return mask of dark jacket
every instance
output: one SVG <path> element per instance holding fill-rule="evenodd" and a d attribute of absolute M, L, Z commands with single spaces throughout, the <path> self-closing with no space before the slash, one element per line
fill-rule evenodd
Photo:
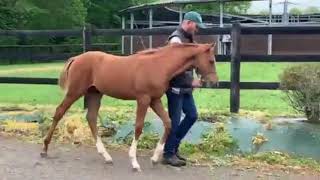
<path fill-rule="evenodd" d="M 180 92 L 183 93 L 191 93 L 192 91 L 193 72 L 193 68 L 191 68 L 177 75 L 170 81 L 170 85 L 168 86 L 175 88 L 180 88 Z M 174 37 L 179 37 L 179 38 L 182 42 L 183 43 L 193 43 L 193 36 L 190 34 L 186 32 L 180 27 L 170 35 L 168 39 L 169 41 Z"/>

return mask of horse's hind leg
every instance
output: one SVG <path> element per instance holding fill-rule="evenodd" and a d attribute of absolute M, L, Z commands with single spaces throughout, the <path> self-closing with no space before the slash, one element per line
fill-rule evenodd
<path fill-rule="evenodd" d="M 80 94 L 76 94 L 70 93 L 68 92 L 62 102 L 56 109 L 53 119 L 52 125 L 51 126 L 47 133 L 46 138 L 45 136 L 43 150 L 41 153 L 41 157 L 46 157 L 47 155 L 48 145 L 49 145 L 52 138 L 53 133 L 58 123 L 61 119 L 65 113 L 75 101 L 81 97 L 81 95 Z"/>
<path fill-rule="evenodd" d="M 85 96 L 86 96 L 88 104 L 87 103 L 88 112 L 87 110 L 87 115 L 86 117 L 93 136 L 95 140 L 98 153 L 100 153 L 105 159 L 106 163 L 111 163 L 112 165 L 112 159 L 108 152 L 106 150 L 101 140 L 101 138 L 98 134 L 97 129 L 97 120 L 98 112 L 100 107 L 101 99 L 103 95 L 94 89 L 92 88 L 90 88 Z"/>
<path fill-rule="evenodd" d="M 155 99 L 154 101 L 153 99 L 150 105 L 153 110 L 160 118 L 163 122 L 164 128 L 164 133 L 162 137 L 159 141 L 154 152 L 153 156 L 151 157 L 151 161 L 153 164 L 158 162 L 163 151 L 164 145 L 165 142 L 170 132 L 171 128 L 171 121 L 168 114 L 165 110 L 162 104 L 161 99 Z"/>

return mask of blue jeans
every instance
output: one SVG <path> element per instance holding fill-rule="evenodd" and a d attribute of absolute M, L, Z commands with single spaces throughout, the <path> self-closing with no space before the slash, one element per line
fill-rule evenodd
<path fill-rule="evenodd" d="M 171 131 L 165 144 L 164 151 L 164 157 L 167 158 L 172 156 L 176 154 L 178 150 L 181 141 L 185 136 L 188 132 L 197 119 L 197 111 L 193 97 L 191 93 L 178 94 L 172 93 L 170 88 L 165 95 L 167 95 L 168 103 L 168 109 L 172 127 Z M 184 119 L 180 122 L 182 113 L 182 110 L 185 115 Z"/>

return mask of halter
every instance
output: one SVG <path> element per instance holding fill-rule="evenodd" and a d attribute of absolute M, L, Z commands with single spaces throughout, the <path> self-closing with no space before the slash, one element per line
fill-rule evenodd
<path fill-rule="evenodd" d="M 211 72 L 209 72 L 204 75 L 200 76 L 202 77 L 206 77 L 210 75 L 211 74 L 215 74 L 217 72 L 213 71 Z M 201 81 L 204 82 L 206 81 L 201 78 Z"/>
<path fill-rule="evenodd" d="M 201 75 L 201 73 L 197 73 L 196 74 L 199 79 L 199 74 L 202 76 L 200 77 L 206 77 L 211 74 L 216 74 L 216 71 L 213 71 L 206 73 L 203 75 Z M 197 72 L 197 70 L 200 68 L 196 68 L 196 73 Z"/>

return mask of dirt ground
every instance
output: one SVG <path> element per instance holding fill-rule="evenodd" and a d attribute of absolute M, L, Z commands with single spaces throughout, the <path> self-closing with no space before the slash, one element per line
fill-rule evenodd
<path fill-rule="evenodd" d="M 180 179 L 187 180 L 243 180 L 264 179 L 271 180 L 276 179 L 287 180 L 300 180 L 304 179 L 309 180 L 320 180 L 319 176 L 288 174 L 277 172 L 265 175 L 253 170 L 240 171 L 236 168 L 228 167 L 217 168 L 212 170 L 206 167 L 194 167 L 190 165 L 183 168 L 175 168 L 164 166 L 160 164 L 153 167 L 150 162 L 149 156 L 139 156 L 138 159 L 142 168 L 143 172 L 139 173 L 131 170 L 128 157 L 125 151 L 110 151 L 115 163 L 112 165 L 105 164 L 102 157 L 97 153 L 94 147 L 83 146 L 77 147 L 70 145 L 53 145 L 50 150 L 48 158 L 41 158 L 39 154 L 42 145 L 23 142 L 11 137 L 5 137 L 0 135 L 0 180 L 43 180 L 47 179 L 54 180 L 102 180 L 167 180 L 176 180 Z"/>

